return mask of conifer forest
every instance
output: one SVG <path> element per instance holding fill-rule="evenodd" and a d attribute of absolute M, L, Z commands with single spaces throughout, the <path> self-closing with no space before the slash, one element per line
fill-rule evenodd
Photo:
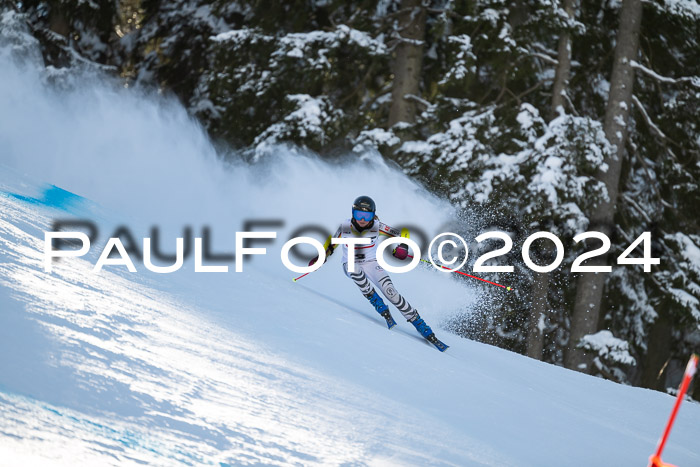
<path fill-rule="evenodd" d="M 492 230 L 507 232 L 514 243 L 510 252 L 491 264 L 510 264 L 514 271 L 482 273 L 487 279 L 510 285 L 512 292 L 485 286 L 482 304 L 452 318 L 449 326 L 454 333 L 550 363 L 622 383 L 663 391 L 677 387 L 690 354 L 700 351 L 700 212 L 700 5 L 696 0 L 171 0 L 2 0 L 0 8 L 0 43 L 18 59 L 39 63 L 49 86 L 71 86 L 70 75 L 90 73 L 131 91 L 162 94 L 178 100 L 216 143 L 221 155 L 255 165 L 282 146 L 332 165 L 351 159 L 379 157 L 458 209 L 463 218 L 453 227 L 468 240 Z M 526 238 L 538 231 L 550 232 L 563 241 L 561 265 L 545 273 L 526 266 L 520 253 Z M 552 242 L 540 238 L 529 247 L 534 264 L 553 264 L 558 253 Z M 495 239 L 470 252 L 465 271 L 470 273 L 477 257 L 504 245 Z M 578 266 L 611 266 L 609 272 L 584 272 L 573 265 L 586 251 L 596 254 Z M 700 401 L 700 384 L 690 394 Z M 595 230 L 603 236 L 579 236 Z"/>

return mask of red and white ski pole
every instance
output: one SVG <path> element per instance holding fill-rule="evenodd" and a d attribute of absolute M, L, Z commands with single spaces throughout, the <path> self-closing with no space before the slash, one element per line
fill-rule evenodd
<path fill-rule="evenodd" d="M 505 286 L 485 279 L 465 273 L 458 270 L 453 270 L 453 272 L 475 279 L 494 285 L 500 287 L 509 291 L 513 290 L 513 288 L 509 286 Z M 427 262 L 425 263 L 432 264 L 428 260 L 421 258 L 420 257 L 420 261 Z M 444 269 L 449 270 L 451 269 L 442 265 L 438 265 Z M 406 256 L 410 258 L 415 258 L 411 254 Z"/>
<path fill-rule="evenodd" d="M 650 457 L 649 467 L 676 467 L 671 464 L 664 463 L 661 459 L 661 455 L 671 430 L 673 424 L 681 403 L 692 379 L 696 372 L 696 371 L 700 357 L 694 354 L 691 358 L 686 368 L 679 390 L 676 400 L 662 437 L 660 440 L 655 454 Z"/>
<path fill-rule="evenodd" d="M 309 274 L 311 273 L 309 272 L 310 273 L 306 273 L 296 278 L 293 278 L 294 283 L 295 282 Z"/>
<path fill-rule="evenodd" d="M 311 271 L 301 275 L 301 276 L 294 278 L 293 279 L 294 282 L 296 282 L 300 279 L 306 276 L 312 272 L 314 272 L 315 271 Z M 325 265 L 325 262 L 324 263 Z"/>

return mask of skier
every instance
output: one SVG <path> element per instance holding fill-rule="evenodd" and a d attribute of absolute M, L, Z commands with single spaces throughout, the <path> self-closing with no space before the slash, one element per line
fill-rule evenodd
<path fill-rule="evenodd" d="M 333 237 L 337 238 L 361 237 L 371 239 L 369 244 L 356 246 L 355 259 L 355 272 L 348 272 L 348 244 L 343 245 L 343 268 L 346 275 L 353 280 L 381 316 L 385 318 L 387 325 L 390 329 L 396 324 L 387 306 L 372 285 L 380 289 L 382 293 L 402 314 L 416 329 L 420 334 L 442 351 L 448 347 L 437 339 L 430 327 L 420 316 L 417 310 L 395 289 L 389 274 L 377 263 L 376 252 L 380 234 L 389 237 L 398 236 L 402 233 L 394 228 L 380 222 L 376 212 L 375 202 L 368 196 L 360 196 L 354 202 L 352 208 L 352 217 L 341 224 Z M 394 249 L 393 256 L 402 260 L 408 257 L 408 246 L 402 243 Z M 326 262 L 338 245 L 332 244 L 330 235 L 324 245 L 326 252 Z M 318 256 L 309 262 L 311 266 L 318 260 Z"/>

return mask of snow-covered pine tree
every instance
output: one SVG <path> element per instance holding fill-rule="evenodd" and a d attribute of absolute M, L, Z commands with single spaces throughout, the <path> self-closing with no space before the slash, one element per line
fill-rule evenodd
<path fill-rule="evenodd" d="M 561 31 L 581 32 L 583 26 L 567 16 L 558 5 L 550 2 L 522 2 L 514 8 L 494 2 L 478 2 L 471 4 L 450 5 L 444 12 L 442 31 L 450 31 L 442 36 L 429 36 L 427 67 L 442 67 L 441 79 L 429 87 L 434 90 L 418 122 L 428 139 L 403 142 L 394 157 L 411 173 L 467 210 L 478 206 L 478 218 L 484 221 L 474 233 L 493 227 L 516 232 L 516 252 L 529 234 L 543 229 L 570 238 L 588 223 L 584 211 L 599 201 L 599 187 L 590 177 L 608 150 L 599 123 L 588 118 L 569 114 L 547 123 L 542 116 L 550 114 L 552 81 L 557 63 L 557 38 Z M 500 314 L 489 308 L 482 320 L 492 322 L 491 333 L 499 337 L 490 340 L 520 351 L 526 349 L 532 285 L 535 274 L 519 262 L 519 274 L 509 277 L 518 297 L 499 306 Z M 553 290 L 553 321 L 566 323 L 568 310 L 564 295 Z M 547 347 L 548 358 L 561 359 L 561 352 L 553 343 L 553 336 Z M 534 244 L 533 257 L 545 242 Z M 568 281 L 563 275 L 557 281 Z"/>
<path fill-rule="evenodd" d="M 75 67 L 80 68 L 98 69 L 117 73 L 121 58 L 116 29 L 121 23 L 119 15 L 119 3 L 108 0 L 95 0 L 87 2 L 80 0 L 30 0 L 16 3 L 15 9 L 25 14 L 27 22 L 34 37 L 40 42 L 42 54 L 47 65 L 57 68 Z"/>
<path fill-rule="evenodd" d="M 387 66 L 387 51 L 383 42 L 367 33 L 339 23 L 324 30 L 268 33 L 259 28 L 245 27 L 220 34 L 214 38 L 212 68 L 200 79 L 200 88 L 204 91 L 197 94 L 197 112 L 208 121 L 213 132 L 230 140 L 236 138 L 243 144 L 250 145 L 259 152 L 272 143 L 292 142 L 321 152 L 345 144 L 345 135 L 362 124 L 368 113 L 364 105 L 377 91 L 372 75 Z"/>
<path fill-rule="evenodd" d="M 29 63 L 38 67 L 43 64 L 43 58 L 41 52 L 39 41 L 31 34 L 27 19 L 27 14 L 19 12 L 19 9 L 8 6 L 0 7 L 0 50 L 18 63 Z"/>
<path fill-rule="evenodd" d="M 144 0 L 139 4 L 143 17 L 139 28 L 126 35 L 125 42 L 131 67 L 126 70 L 129 79 L 138 85 L 157 86 L 159 90 L 175 93 L 184 105 L 192 109 L 192 100 L 201 77 L 211 66 L 211 54 L 209 50 L 212 36 L 228 30 L 243 22 L 246 14 L 250 14 L 250 8 L 243 2 L 232 2 L 220 0 L 176 0 L 172 1 L 152 0 Z"/>
<path fill-rule="evenodd" d="M 622 267 L 614 272 L 608 296 L 620 298 L 610 302 L 603 326 L 629 341 L 631 351 L 639 363 L 637 369 L 628 375 L 631 383 L 662 390 L 677 384 L 680 375 L 671 373 L 667 369 L 682 367 L 690 351 L 697 351 L 700 317 L 697 310 L 700 299 L 697 271 L 700 259 L 697 255 L 699 223 L 694 208 L 700 200 L 700 133 L 694 113 L 700 105 L 700 48 L 698 43 L 700 10 L 690 2 L 652 2 L 645 4 L 639 59 L 632 63 L 637 76 L 633 98 L 633 130 L 628 147 L 630 159 L 626 166 L 620 206 L 621 214 L 617 223 L 620 240 L 612 247 L 618 255 L 644 231 L 652 233 L 652 256 L 659 257 L 662 262 L 647 274 L 639 267 Z M 642 256 L 640 247 L 635 256 Z"/>
<path fill-rule="evenodd" d="M 278 2 L 202 0 L 171 2 L 144 2 L 146 17 L 138 37 L 139 50 L 144 57 L 137 73 L 148 81 L 150 73 L 166 88 L 173 89 L 214 136 L 237 146 L 259 153 L 273 143 L 291 143 L 325 153 L 346 145 L 346 134 L 355 134 L 375 117 L 375 103 L 379 91 L 386 92 L 389 73 L 388 63 L 389 57 L 380 28 L 382 9 L 362 2 L 334 2 L 316 1 Z"/>

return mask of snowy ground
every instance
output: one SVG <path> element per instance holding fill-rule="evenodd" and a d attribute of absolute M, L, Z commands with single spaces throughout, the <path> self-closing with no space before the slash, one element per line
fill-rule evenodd
<path fill-rule="evenodd" d="M 174 104 L 141 99 L 88 83 L 78 92 L 51 93 L 33 74 L 0 65 L 0 154 L 0 465 L 28 465 L 32 463 L 83 465 L 123 464 L 336 465 L 642 466 L 654 449 L 674 400 L 668 395 L 600 380 L 447 334 L 439 325 L 453 313 L 466 312 L 481 298 L 480 288 L 427 268 L 394 276 L 394 282 L 451 347 L 444 355 L 422 340 L 405 321 L 391 332 L 341 271 L 337 255 L 319 271 L 294 284 L 279 258 L 281 245 L 295 226 L 316 222 L 331 229 L 349 213 L 348 201 L 360 194 L 373 194 L 385 222 L 441 226 L 450 220 L 451 211 L 393 170 L 371 159 L 332 166 L 307 158 L 287 155 L 255 168 L 221 167 L 202 131 Z M 244 220 L 277 218 L 286 222 L 266 255 L 247 262 L 241 272 L 194 274 L 191 260 L 177 273 L 157 276 L 137 263 L 137 274 L 112 265 L 97 275 L 91 269 L 109 232 L 126 223 L 138 236 L 155 223 L 163 227 L 165 243 L 185 225 L 213 227 L 215 251 L 233 251 L 233 236 Z M 50 274 L 43 271 L 43 234 L 56 219 L 88 218 L 99 224 L 101 237 L 87 258 L 61 260 Z M 700 404 L 684 403 L 663 458 L 682 467 L 700 465 Z M 86 198 L 54 196 L 58 191 L 45 183 L 55 184 Z"/>

